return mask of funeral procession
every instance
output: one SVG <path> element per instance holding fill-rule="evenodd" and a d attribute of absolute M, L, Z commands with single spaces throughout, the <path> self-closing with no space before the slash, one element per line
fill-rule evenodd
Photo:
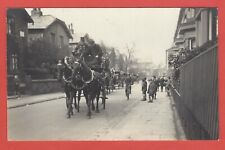
<path fill-rule="evenodd" d="M 7 119 L 8 140 L 30 141 L 43 140 L 97 141 L 118 140 L 218 140 L 218 61 L 217 57 L 218 43 L 218 8 L 76 8 L 8 8 L 7 14 Z"/>

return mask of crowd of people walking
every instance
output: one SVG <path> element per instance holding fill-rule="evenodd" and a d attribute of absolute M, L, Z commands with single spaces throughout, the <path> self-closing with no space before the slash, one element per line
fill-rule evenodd
<path fill-rule="evenodd" d="M 145 76 L 142 80 L 142 92 L 143 96 L 142 101 L 147 101 L 147 94 L 148 96 L 148 102 L 151 103 L 154 101 L 152 100 L 157 98 L 157 92 L 159 91 L 163 92 L 165 86 L 165 91 L 167 92 L 167 96 L 170 96 L 170 90 L 172 86 L 171 80 L 170 77 L 168 77 L 162 76 L 157 78 L 156 76 L 151 76 L 153 77 L 149 79 L 147 83 L 147 80 Z"/>

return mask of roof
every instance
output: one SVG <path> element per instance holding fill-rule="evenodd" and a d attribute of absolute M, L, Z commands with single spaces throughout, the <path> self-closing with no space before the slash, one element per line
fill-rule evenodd
<path fill-rule="evenodd" d="M 42 16 L 32 16 L 32 18 L 34 22 L 34 24 L 28 24 L 28 28 L 31 29 L 45 29 L 55 21 L 56 21 L 56 18 L 50 15 L 44 15 Z"/>
<path fill-rule="evenodd" d="M 186 23 L 182 23 L 182 20 L 185 14 L 185 10 L 188 8 L 181 8 L 180 11 L 177 24 L 176 30 L 174 36 L 174 40 L 176 39 L 178 34 L 180 33 L 184 33 L 182 32 L 186 31 L 195 29 L 195 17 L 194 18 L 187 18 Z M 193 15 L 196 16 L 196 13 L 198 13 L 200 9 L 197 8 L 193 8 L 195 9 L 195 14 Z"/>
<path fill-rule="evenodd" d="M 181 21 L 182 19 L 184 14 L 185 8 L 181 8 L 179 13 L 178 22 L 177 20 L 177 25 L 174 37 L 174 40 L 176 38 L 179 30 L 179 25 L 180 27 Z"/>
<path fill-rule="evenodd" d="M 28 28 L 29 30 L 42 29 L 44 30 L 51 26 L 52 24 L 56 22 L 60 23 L 65 30 L 65 31 L 70 39 L 71 37 L 72 39 L 72 36 L 64 21 L 61 20 L 52 16 L 53 15 L 44 15 L 40 16 L 31 16 L 34 22 L 35 23 L 30 23 L 28 24 Z"/>
<path fill-rule="evenodd" d="M 176 38 L 174 41 L 175 44 L 184 43 L 185 42 L 184 38 Z"/>
<path fill-rule="evenodd" d="M 195 25 L 195 21 L 190 21 L 186 23 L 182 23 L 180 26 L 179 34 L 180 33 L 181 34 L 187 31 L 194 30 L 195 30 L 196 26 Z"/>
<path fill-rule="evenodd" d="M 172 47 L 166 50 L 168 52 L 175 51 L 179 51 L 181 49 L 178 47 Z"/>
<path fill-rule="evenodd" d="M 195 15 L 195 19 L 197 19 L 197 18 L 200 14 L 202 10 L 202 8 L 196 8 Z"/>
<path fill-rule="evenodd" d="M 7 10 L 7 14 L 15 13 L 20 12 L 23 14 L 24 14 L 24 16 L 27 22 L 29 23 L 33 23 L 33 19 L 31 17 L 24 8 L 10 8 Z"/>

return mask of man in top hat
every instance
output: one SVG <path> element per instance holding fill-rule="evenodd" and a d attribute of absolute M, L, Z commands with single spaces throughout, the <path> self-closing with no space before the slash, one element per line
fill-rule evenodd
<path fill-rule="evenodd" d="M 96 71 L 98 72 L 102 72 L 102 68 L 101 68 L 103 57 L 102 59 L 103 53 L 101 47 L 92 40 L 90 39 L 88 43 L 88 49 L 85 51 L 84 51 L 83 55 L 84 59 L 87 64 L 91 69 Z"/>
<path fill-rule="evenodd" d="M 83 57 L 84 53 L 88 53 L 86 51 L 88 50 L 88 46 L 85 42 L 85 41 L 84 37 L 80 37 L 80 40 L 76 48 L 72 51 L 73 59 L 83 59 Z"/>

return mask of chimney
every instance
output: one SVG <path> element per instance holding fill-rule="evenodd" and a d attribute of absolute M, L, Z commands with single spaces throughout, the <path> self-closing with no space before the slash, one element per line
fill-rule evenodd
<path fill-rule="evenodd" d="M 70 30 L 73 35 L 74 33 L 73 24 L 71 22 L 70 26 Z"/>
<path fill-rule="evenodd" d="M 31 15 L 32 17 L 36 16 L 39 17 L 43 15 L 42 10 L 41 12 L 41 8 L 33 8 L 32 12 L 31 10 Z"/>

